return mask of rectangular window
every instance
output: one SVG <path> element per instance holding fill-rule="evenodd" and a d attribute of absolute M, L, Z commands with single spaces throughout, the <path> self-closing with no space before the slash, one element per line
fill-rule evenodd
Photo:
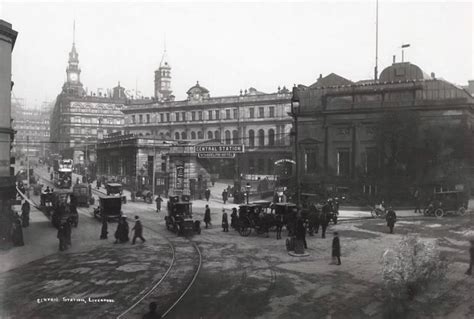
<path fill-rule="evenodd" d="M 182 121 L 187 121 L 187 117 L 186 112 L 182 112 Z"/>
<path fill-rule="evenodd" d="M 142 124 L 143 122 L 143 115 L 140 114 L 139 117 L 139 123 Z M 104 120 L 104 123 L 108 123 L 108 119 L 106 117 Z"/>
<path fill-rule="evenodd" d="M 146 123 L 150 123 L 150 114 L 146 114 Z"/>
<path fill-rule="evenodd" d="M 348 149 L 339 149 L 337 152 L 337 175 L 340 176 L 344 176 L 346 177 L 350 175 L 350 150 Z"/>
<path fill-rule="evenodd" d="M 180 121 L 180 113 L 179 112 L 175 112 L 175 121 L 178 122 Z"/>
<path fill-rule="evenodd" d="M 170 122 L 170 113 L 166 113 L 166 121 L 169 122 Z"/>
<path fill-rule="evenodd" d="M 191 114 L 191 120 L 194 121 L 196 120 L 196 115 L 195 111 L 192 111 Z"/>
<path fill-rule="evenodd" d="M 91 131 L 92 136 L 93 135 L 97 135 L 97 129 L 93 128 Z"/>
<path fill-rule="evenodd" d="M 226 109 L 226 118 L 227 120 L 231 119 L 231 114 L 230 109 Z"/>
<path fill-rule="evenodd" d="M 271 118 L 275 117 L 275 107 L 271 106 L 269 108 L 269 117 Z"/>
<path fill-rule="evenodd" d="M 218 120 L 219 120 L 220 116 L 220 114 L 219 110 L 215 110 L 215 119 Z"/>
<path fill-rule="evenodd" d="M 254 112 L 254 108 L 250 108 L 249 111 L 249 118 L 254 118 L 255 116 Z"/>
<path fill-rule="evenodd" d="M 136 122 L 136 118 L 135 115 L 132 115 L 131 119 L 133 124 L 137 123 Z"/>
<path fill-rule="evenodd" d="M 160 113 L 160 122 L 164 122 L 164 114 L 162 113 Z"/>
<path fill-rule="evenodd" d="M 234 119 L 238 119 L 239 118 L 238 109 L 233 109 L 233 117 Z"/>
<path fill-rule="evenodd" d="M 315 173 L 317 170 L 317 154 L 316 149 L 308 149 L 305 151 L 304 158 L 304 171 L 307 173 Z"/>
<path fill-rule="evenodd" d="M 200 121 L 204 120 L 203 119 L 203 112 L 202 111 L 198 111 L 198 116 Z"/>
<path fill-rule="evenodd" d="M 264 107 L 259 107 L 259 118 L 264 118 Z"/>
<path fill-rule="evenodd" d="M 213 113 L 212 111 L 208 111 L 208 120 L 212 120 L 213 119 L 213 115 L 212 117 Z"/>

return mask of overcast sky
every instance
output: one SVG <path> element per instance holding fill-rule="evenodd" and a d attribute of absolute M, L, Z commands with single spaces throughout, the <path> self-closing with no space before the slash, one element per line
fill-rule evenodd
<path fill-rule="evenodd" d="M 252 87 L 265 92 L 275 92 L 278 86 L 290 87 L 295 83 L 308 85 L 314 82 L 320 74 L 326 75 L 333 72 L 354 81 L 372 78 L 375 61 L 375 1 L 345 2 L 328 2 L 316 1 L 300 3 L 250 2 L 177 3 L 149 2 L 96 3 L 92 2 L 26 2 L 20 3 L 0 0 L 0 17 L 12 24 L 19 33 L 13 53 L 14 96 L 26 98 L 28 106 L 39 104 L 46 99 L 55 99 L 65 80 L 68 55 L 72 45 L 73 21 L 76 20 L 76 47 L 79 54 L 82 84 L 90 90 L 114 87 L 118 81 L 129 90 L 137 87 L 146 96 L 153 96 L 154 71 L 159 65 L 166 41 L 168 60 L 172 68 L 172 88 L 177 99 L 185 99 L 187 90 L 198 81 L 214 96 L 238 94 L 240 90 Z M 379 73 L 392 63 L 392 55 L 397 54 L 397 62 L 401 59 L 401 43 L 412 44 L 405 52 L 405 59 L 420 66 L 426 73 L 435 72 L 437 76 L 458 84 L 466 85 L 468 80 L 474 78 L 473 57 L 473 5 L 471 1 L 460 2 L 448 1 L 413 2 L 379 0 Z"/>

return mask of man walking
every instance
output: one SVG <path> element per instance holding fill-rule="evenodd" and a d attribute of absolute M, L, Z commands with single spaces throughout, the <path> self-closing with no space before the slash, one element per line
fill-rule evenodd
<path fill-rule="evenodd" d="M 419 189 L 416 189 L 414 193 L 415 207 L 415 213 L 422 213 L 422 211 L 420 207 L 420 194 Z"/>
<path fill-rule="evenodd" d="M 57 237 L 59 240 L 59 250 L 62 251 L 66 249 L 67 249 L 66 238 L 66 236 L 65 223 L 61 223 L 58 228 Z"/>
<path fill-rule="evenodd" d="M 133 228 L 132 227 L 132 231 L 134 231 L 134 235 L 132 240 L 132 244 L 135 244 L 136 239 L 139 238 L 143 241 L 141 242 L 145 242 L 145 240 L 142 235 L 143 229 L 141 222 L 138 216 L 135 216 L 135 224 Z"/>
<path fill-rule="evenodd" d="M 322 238 L 325 238 L 326 230 L 329 224 L 329 220 L 330 216 L 329 215 L 332 209 L 330 204 L 329 202 L 325 202 L 327 203 L 322 207 L 322 211 L 320 215 L 320 224 L 322 228 Z"/>
<path fill-rule="evenodd" d="M 395 211 L 391 208 L 393 207 L 389 206 L 388 211 L 386 217 L 387 225 L 390 229 L 390 233 L 393 234 L 393 231 L 396 220 L 397 217 Z"/>
<path fill-rule="evenodd" d="M 340 256 L 341 255 L 340 248 L 340 243 L 339 239 L 338 234 L 337 232 L 334 232 L 334 236 L 332 244 L 332 256 L 334 260 L 337 259 L 337 265 L 341 265 L 341 261 Z"/>
<path fill-rule="evenodd" d="M 210 188 L 206 188 L 205 193 L 205 197 L 207 202 L 208 202 L 210 197 L 211 193 L 209 189 Z"/>
<path fill-rule="evenodd" d="M 471 245 L 469 250 L 470 254 L 470 264 L 468 270 L 466 272 L 467 275 L 471 275 L 472 273 L 472 268 L 474 264 L 474 238 L 472 238 L 471 237 L 470 242 Z"/>
<path fill-rule="evenodd" d="M 107 239 L 108 235 L 108 228 L 107 217 L 108 216 L 104 215 L 102 217 L 102 225 L 100 239 Z"/>
<path fill-rule="evenodd" d="M 229 230 L 228 216 L 226 212 L 225 213 L 225 209 L 223 209 L 222 212 L 223 212 L 222 215 L 222 224 L 223 232 L 228 232 Z"/>
<path fill-rule="evenodd" d="M 223 204 L 224 203 L 225 205 L 228 198 L 228 193 L 226 189 L 224 189 L 222 193 Z"/>
<path fill-rule="evenodd" d="M 21 208 L 22 212 L 22 225 L 23 227 L 27 227 L 29 226 L 30 212 L 30 205 L 28 201 L 26 200 L 25 200 Z"/>
<path fill-rule="evenodd" d="M 159 194 L 155 200 L 156 202 L 156 212 L 160 212 L 161 210 L 161 204 L 163 201 L 163 200 Z"/>
<path fill-rule="evenodd" d="M 211 220 L 211 214 L 210 209 L 208 205 L 206 205 L 205 210 L 204 218 L 205 226 L 206 230 L 210 224 L 212 227 Z"/>

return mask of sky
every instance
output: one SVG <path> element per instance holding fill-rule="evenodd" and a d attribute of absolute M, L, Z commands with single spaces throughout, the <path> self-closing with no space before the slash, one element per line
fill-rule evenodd
<path fill-rule="evenodd" d="M 13 52 L 12 78 L 15 83 L 13 96 L 24 99 L 27 106 L 34 107 L 46 100 L 55 100 L 65 80 L 68 55 L 73 43 L 73 21 L 76 26 L 75 42 L 79 56 L 82 84 L 90 91 L 117 86 L 118 81 L 128 89 L 138 89 L 145 96 L 153 96 L 154 71 L 158 68 L 166 43 L 167 59 L 172 68 L 172 88 L 177 100 L 185 99 L 187 90 L 198 82 L 210 91 L 211 96 L 236 95 L 243 89 L 253 87 L 264 92 L 276 92 L 278 86 L 291 87 L 295 84 L 311 85 L 319 77 L 333 72 L 354 81 L 373 78 L 375 61 L 375 25 L 376 1 L 246 2 L 221 1 L 217 2 L 99 2 L 81 1 L 25 2 L 0 0 L 0 19 L 8 21 L 19 34 Z M 436 76 L 461 85 L 474 78 L 474 42 L 473 3 L 469 1 L 390 1 L 379 0 L 379 73 L 392 63 L 392 56 L 401 61 L 401 44 L 411 44 L 405 51 L 405 60 L 418 65 L 427 73 L 435 72 Z"/>

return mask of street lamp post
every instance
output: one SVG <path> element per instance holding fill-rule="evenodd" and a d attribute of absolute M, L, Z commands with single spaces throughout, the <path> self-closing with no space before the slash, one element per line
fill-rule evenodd
<path fill-rule="evenodd" d="M 295 139 L 294 142 L 295 164 L 296 194 L 296 203 L 297 207 L 300 207 L 300 191 L 299 168 L 298 144 L 298 124 L 297 117 L 299 109 L 299 100 L 298 89 L 295 84 L 292 91 L 291 106 L 291 114 L 290 114 L 293 119 L 294 123 L 294 135 Z"/>
<path fill-rule="evenodd" d="M 249 203 L 249 198 L 251 186 L 248 182 L 245 187 L 246 187 L 246 199 L 248 205 Z"/>

